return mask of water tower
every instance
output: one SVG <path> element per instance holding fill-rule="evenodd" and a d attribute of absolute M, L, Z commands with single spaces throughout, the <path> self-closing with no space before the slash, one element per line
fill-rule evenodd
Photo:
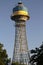
<path fill-rule="evenodd" d="M 11 18 L 14 22 L 15 20 L 15 36 L 14 49 L 12 62 L 20 62 L 18 63 L 29 65 L 28 63 L 29 63 L 28 49 L 27 39 L 26 34 L 26 20 L 29 20 L 30 17 L 27 9 L 23 4 L 22 2 L 19 2 L 18 5 L 13 8 L 13 12 L 11 16 Z"/>

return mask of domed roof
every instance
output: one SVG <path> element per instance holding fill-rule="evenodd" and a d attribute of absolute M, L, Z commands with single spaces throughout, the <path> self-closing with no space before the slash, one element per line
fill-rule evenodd
<path fill-rule="evenodd" d="M 28 12 L 27 8 L 21 3 L 23 2 L 19 2 L 17 6 L 13 8 L 13 12 L 19 11 L 22 10 L 20 11 L 24 11 Z"/>

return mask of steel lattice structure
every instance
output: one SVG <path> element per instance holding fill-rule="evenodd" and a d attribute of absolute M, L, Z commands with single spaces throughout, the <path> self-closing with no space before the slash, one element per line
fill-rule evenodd
<path fill-rule="evenodd" d="M 17 62 L 25 64 L 29 65 L 28 64 L 29 60 L 28 51 L 28 47 L 26 33 L 26 19 L 27 21 L 30 17 L 29 18 L 29 14 L 26 8 L 22 3 L 23 2 L 19 2 L 17 6 L 13 8 L 13 14 L 11 15 L 11 19 L 15 21 L 15 42 L 14 47 L 13 58 L 12 62 Z"/>

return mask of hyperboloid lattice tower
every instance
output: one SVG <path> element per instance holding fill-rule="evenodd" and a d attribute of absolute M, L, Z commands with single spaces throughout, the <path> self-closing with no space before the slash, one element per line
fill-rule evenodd
<path fill-rule="evenodd" d="M 29 14 L 26 7 L 24 6 L 22 2 L 19 2 L 17 6 L 13 8 L 13 15 L 12 13 L 11 18 L 14 22 L 15 20 L 15 42 L 14 47 L 13 58 L 12 62 L 17 62 L 25 64 L 29 65 L 28 64 L 29 60 L 28 51 L 28 47 L 26 33 L 26 20 L 29 20 L 30 16 L 29 18 Z"/>

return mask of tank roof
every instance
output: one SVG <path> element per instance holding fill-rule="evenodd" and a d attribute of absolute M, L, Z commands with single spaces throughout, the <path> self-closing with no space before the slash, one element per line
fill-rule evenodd
<path fill-rule="evenodd" d="M 18 2 L 18 5 L 17 6 L 13 8 L 13 12 L 15 12 L 21 10 L 28 12 L 27 8 L 24 6 L 22 2 Z"/>

